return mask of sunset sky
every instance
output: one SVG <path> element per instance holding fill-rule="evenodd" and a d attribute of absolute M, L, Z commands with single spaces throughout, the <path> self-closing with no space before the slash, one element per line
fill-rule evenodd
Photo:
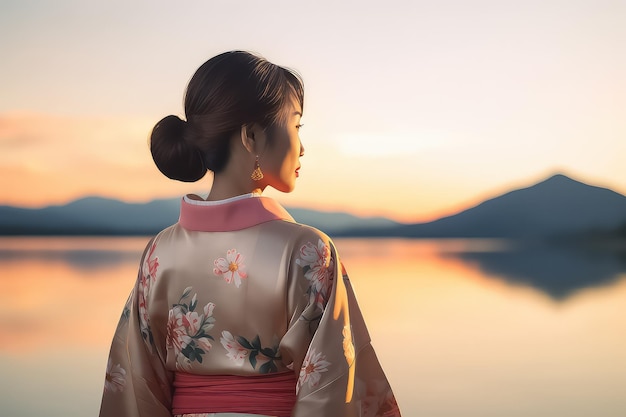
<path fill-rule="evenodd" d="M 153 165 L 147 146 L 148 134 L 157 121 L 168 114 L 183 115 L 182 100 L 187 81 L 201 63 L 224 50 L 241 49 L 259 53 L 271 61 L 297 70 L 305 80 L 305 105 L 301 137 L 306 149 L 297 189 L 290 195 L 267 192 L 288 206 L 347 211 L 362 215 L 383 215 L 404 221 L 426 221 L 450 213 L 512 188 L 530 185 L 556 172 L 626 193 L 626 2 L 604 0 L 382 1 L 165 1 L 107 2 L 10 0 L 0 3 L 0 204 L 36 207 L 63 203 L 91 194 L 137 202 L 194 192 L 206 193 L 211 185 L 210 175 L 197 184 L 176 183 L 162 176 Z"/>

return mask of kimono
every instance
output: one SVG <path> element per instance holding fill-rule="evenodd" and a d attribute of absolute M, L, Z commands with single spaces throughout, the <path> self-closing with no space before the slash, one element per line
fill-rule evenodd
<path fill-rule="evenodd" d="M 113 339 L 107 366 L 100 417 L 170 417 L 175 414 L 208 415 L 203 413 L 242 412 L 235 405 L 248 401 L 251 395 L 273 402 L 271 392 L 255 392 L 254 383 L 234 401 L 234 408 L 200 409 L 189 412 L 176 412 L 175 395 L 177 377 L 234 378 L 278 377 L 285 381 L 294 400 L 291 417 L 399 417 L 400 413 L 391 388 L 370 343 L 370 338 L 348 277 L 331 239 L 317 229 L 297 223 L 274 199 L 251 194 L 215 202 L 183 197 L 179 222 L 162 231 L 149 242 L 142 256 L 136 283 L 125 306 Z M 269 408 L 251 414 L 275 415 Z M 225 388 L 221 381 L 216 388 Z"/>

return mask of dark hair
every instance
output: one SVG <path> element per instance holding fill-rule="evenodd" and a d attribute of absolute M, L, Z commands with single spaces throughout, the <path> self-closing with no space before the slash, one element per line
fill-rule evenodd
<path fill-rule="evenodd" d="M 294 98 L 303 106 L 303 84 L 301 78 L 290 70 L 276 65 L 258 56 L 242 51 L 231 51 L 216 56 L 208 60 L 195 72 L 187 87 L 184 104 L 187 122 L 174 115 L 165 117 L 155 125 L 150 138 L 150 148 L 155 163 L 159 170 L 169 178 L 192 183 L 202 178 L 208 169 L 218 174 L 225 166 L 229 157 L 230 137 L 243 126 L 255 123 L 265 128 L 281 123 L 287 104 Z"/>

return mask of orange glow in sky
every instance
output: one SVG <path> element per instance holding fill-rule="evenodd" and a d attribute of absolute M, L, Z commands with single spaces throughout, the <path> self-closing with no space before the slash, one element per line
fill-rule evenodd
<path fill-rule="evenodd" d="M 91 194 L 134 202 L 177 196 L 188 192 L 207 193 L 211 184 L 210 175 L 197 184 L 176 183 L 163 177 L 153 165 L 146 143 L 153 124 L 169 113 L 184 116 L 181 104 L 186 83 L 196 68 L 212 55 L 231 49 L 253 50 L 274 62 L 296 69 L 305 79 L 306 98 L 301 136 L 306 149 L 296 191 L 288 195 L 268 191 L 287 206 L 346 211 L 361 215 L 383 215 L 401 221 L 426 221 L 450 214 L 516 187 L 525 187 L 558 172 L 626 194 L 626 124 L 622 121 L 626 110 L 626 54 L 621 53 L 626 40 L 626 4 L 617 2 L 481 2 L 473 4 L 458 0 L 413 3 L 405 10 L 365 2 L 358 7 L 333 3 L 333 14 L 319 4 L 289 4 L 289 14 L 282 5 L 247 3 L 243 14 L 238 5 L 197 2 L 184 8 L 125 6 L 123 16 L 114 4 L 89 4 L 64 0 L 32 8 L 17 2 L 0 5 L 0 26 L 2 30 L 0 82 L 0 205 L 40 206 L 63 203 Z M 240 27 L 253 27 L 262 20 L 264 30 L 242 31 Z M 227 16 L 237 16 L 241 23 L 233 26 Z"/>

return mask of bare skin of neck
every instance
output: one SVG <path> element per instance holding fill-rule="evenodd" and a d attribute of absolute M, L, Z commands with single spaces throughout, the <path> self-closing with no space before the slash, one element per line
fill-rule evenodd
<path fill-rule="evenodd" d="M 258 129 L 254 129 L 243 126 L 241 131 L 231 137 L 230 156 L 226 166 L 222 171 L 214 175 L 213 185 L 206 200 L 212 201 L 225 199 L 249 193 L 256 193 L 261 194 L 267 185 L 262 181 L 255 181 L 251 179 L 251 174 L 255 166 L 256 153 L 263 149 L 265 145 L 265 135 Z"/>

